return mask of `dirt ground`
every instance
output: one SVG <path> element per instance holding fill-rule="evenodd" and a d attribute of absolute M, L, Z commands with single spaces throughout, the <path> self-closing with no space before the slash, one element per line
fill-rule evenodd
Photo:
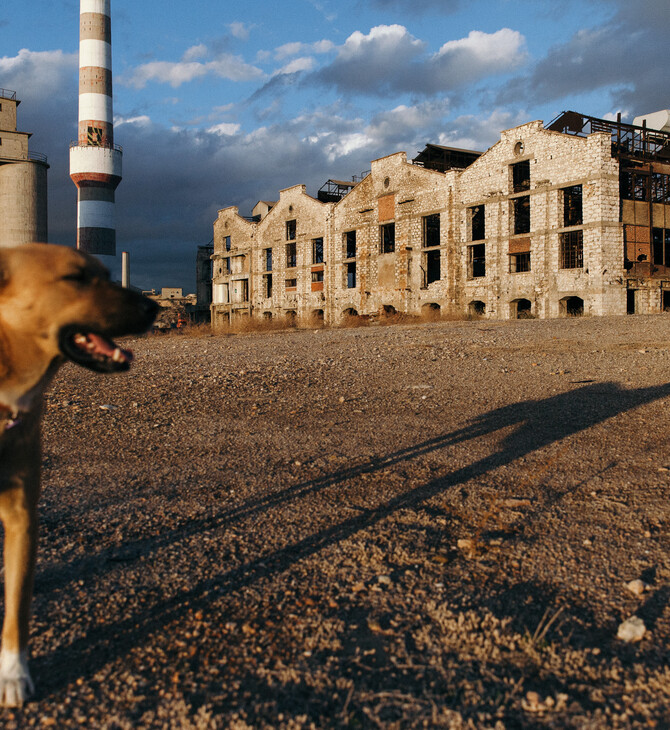
<path fill-rule="evenodd" d="M 171 728 L 670 728 L 670 316 L 630 317 L 508 322 L 445 322 L 212 337 L 154 336 L 131 342 L 138 359 L 128 375 L 101 376 L 67 365 L 48 396 L 44 433 L 44 483 L 31 661 L 38 696 L 21 710 L 0 712 L 2 727 Z M 636 615 L 645 632 L 638 642 L 618 638 L 619 625 Z"/>

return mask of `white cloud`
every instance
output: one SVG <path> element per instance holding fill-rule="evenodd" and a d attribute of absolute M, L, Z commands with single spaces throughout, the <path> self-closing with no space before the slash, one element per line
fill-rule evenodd
<path fill-rule="evenodd" d="M 202 46 L 196 46 L 188 50 L 181 62 L 157 61 L 149 62 L 138 67 L 128 76 L 123 78 L 120 82 L 138 89 L 144 88 L 149 82 L 168 83 L 175 88 L 183 84 L 205 76 L 212 75 L 234 81 L 248 81 L 263 78 L 264 74 L 260 69 L 247 63 L 239 57 L 228 54 L 222 54 L 212 61 L 202 62 L 191 60 L 193 50 L 202 57 L 206 49 Z"/>
<path fill-rule="evenodd" d="M 250 33 L 250 27 L 246 24 L 242 22 L 231 22 L 228 26 L 232 35 L 237 39 L 246 41 L 249 37 Z"/>
<path fill-rule="evenodd" d="M 139 115 L 132 117 L 115 117 L 114 122 L 115 128 L 128 124 L 132 125 L 145 126 L 150 126 L 152 122 L 150 117 L 146 115 Z"/>
<path fill-rule="evenodd" d="M 285 74 L 290 74 L 300 72 L 309 71 L 313 69 L 315 62 L 313 58 L 309 57 L 300 57 L 293 60 L 278 70 L 274 72 L 274 75 Z"/>
<path fill-rule="evenodd" d="M 336 48 L 335 44 L 331 41 L 325 39 L 312 43 L 295 42 L 287 43 L 279 47 L 275 51 L 275 59 L 280 60 L 301 54 L 323 54 L 331 52 Z"/>
<path fill-rule="evenodd" d="M 234 123 L 220 123 L 210 127 L 206 130 L 208 133 L 215 134 L 221 136 L 231 136 L 235 135 L 239 132 L 240 128 L 240 124 Z"/>
<path fill-rule="evenodd" d="M 19 98 L 24 100 L 39 98 L 46 96 L 53 99 L 53 89 L 61 86 L 68 77 L 72 79 L 78 68 L 78 53 L 67 54 L 60 51 L 50 51 L 36 52 L 25 49 L 21 49 L 15 57 L 0 57 L 0 72 L 3 86 L 19 92 Z"/>
<path fill-rule="evenodd" d="M 526 60 L 524 35 L 507 27 L 490 34 L 473 30 L 467 37 L 446 42 L 437 53 L 428 56 L 425 43 L 411 35 L 405 27 L 398 24 L 373 27 L 367 35 L 357 31 L 350 35 L 340 48 L 334 61 L 313 76 L 314 81 L 336 86 L 342 92 L 355 92 L 382 96 L 403 93 L 430 95 L 456 88 L 465 84 L 475 83 L 488 76 L 508 72 L 517 67 Z"/>
<path fill-rule="evenodd" d="M 208 52 L 207 46 L 203 44 L 199 44 L 190 48 L 184 53 L 182 61 L 194 61 L 203 58 L 207 56 Z"/>

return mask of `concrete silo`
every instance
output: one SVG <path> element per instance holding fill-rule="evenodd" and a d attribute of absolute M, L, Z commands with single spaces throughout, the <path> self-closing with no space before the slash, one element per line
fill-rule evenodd
<path fill-rule="evenodd" d="M 29 242 L 46 242 L 48 233 L 47 218 L 47 174 L 48 166 L 46 156 L 38 153 L 29 152 L 28 145 L 30 134 L 17 131 L 17 108 L 20 102 L 16 97 L 16 92 L 0 88 L 0 246 L 14 246 Z"/>

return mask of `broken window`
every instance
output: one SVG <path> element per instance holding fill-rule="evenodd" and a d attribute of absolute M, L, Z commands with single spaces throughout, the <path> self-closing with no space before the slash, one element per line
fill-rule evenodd
<path fill-rule="evenodd" d="M 621 173 L 620 182 L 620 195 L 622 199 L 641 201 L 649 201 L 649 187 L 650 179 L 648 173 L 625 171 Z"/>
<path fill-rule="evenodd" d="M 583 268 L 583 231 L 579 230 L 566 233 L 560 235 L 560 267 L 563 269 L 568 269 Z"/>
<path fill-rule="evenodd" d="M 350 289 L 352 288 L 356 288 L 356 262 L 351 262 L 346 264 L 346 287 Z"/>
<path fill-rule="evenodd" d="M 530 233 L 530 196 L 524 196 L 513 199 L 512 203 L 513 209 L 513 229 L 514 235 Z"/>
<path fill-rule="evenodd" d="M 322 283 L 324 280 L 324 272 L 325 271 L 322 270 L 318 271 L 313 271 L 311 274 L 311 279 L 312 283 Z"/>
<path fill-rule="evenodd" d="M 563 188 L 563 227 L 582 225 L 583 221 L 582 186 L 580 185 Z"/>
<path fill-rule="evenodd" d="M 296 243 L 295 242 L 291 243 L 286 243 L 286 268 L 293 268 L 297 266 L 297 256 Z"/>
<path fill-rule="evenodd" d="M 103 136 L 103 129 L 98 127 L 88 126 L 87 131 L 87 140 L 88 146 L 102 146 Z"/>
<path fill-rule="evenodd" d="M 530 190 L 530 160 L 526 160 L 512 165 L 512 192 L 516 193 Z"/>
<path fill-rule="evenodd" d="M 290 220 L 286 221 L 286 240 L 291 241 L 296 239 L 297 220 L 293 219 L 295 220 Z"/>
<path fill-rule="evenodd" d="M 652 260 L 654 265 L 659 266 L 666 266 L 670 267 L 670 229 L 652 228 Z"/>
<path fill-rule="evenodd" d="M 273 283 L 273 279 L 272 274 L 267 274 L 263 276 L 264 280 L 264 292 L 265 298 L 272 298 Z"/>
<path fill-rule="evenodd" d="M 433 282 L 438 280 L 441 278 L 440 267 L 440 249 L 428 251 L 423 254 L 423 264 L 424 286 L 427 286 Z"/>
<path fill-rule="evenodd" d="M 653 172 L 651 181 L 652 185 L 652 203 L 670 204 L 670 175 Z"/>
<path fill-rule="evenodd" d="M 468 278 L 475 278 L 484 277 L 486 274 L 486 267 L 485 244 L 477 244 L 468 246 Z"/>
<path fill-rule="evenodd" d="M 384 254 L 395 252 L 395 223 L 389 223 L 384 225 L 380 226 L 380 253 Z"/>
<path fill-rule="evenodd" d="M 480 205 L 468 208 L 470 227 L 470 240 L 474 241 L 486 239 L 485 226 L 485 205 Z"/>
<path fill-rule="evenodd" d="M 268 271 L 272 271 L 272 248 L 264 248 L 265 270 Z"/>
<path fill-rule="evenodd" d="M 440 245 L 440 214 L 432 214 L 427 216 L 423 217 L 423 247 L 434 247 Z"/>
<path fill-rule="evenodd" d="M 231 259 L 228 257 L 223 259 L 223 268 L 224 266 L 225 273 L 229 275 L 231 272 Z"/>
<path fill-rule="evenodd" d="M 297 281 L 296 277 L 291 279 L 286 279 L 285 282 L 285 287 L 286 291 L 292 291 L 296 289 L 297 287 Z"/>
<path fill-rule="evenodd" d="M 323 238 L 317 238 L 312 240 L 312 264 L 319 264 L 323 263 L 324 255 Z"/>
<path fill-rule="evenodd" d="M 510 273 L 516 273 L 529 272 L 531 269 L 531 255 L 529 251 L 528 252 L 518 253 L 509 255 L 509 269 Z"/>
<path fill-rule="evenodd" d="M 356 256 L 356 230 L 344 232 L 344 256 L 346 259 L 355 258 Z"/>
<path fill-rule="evenodd" d="M 225 248 L 226 252 L 231 250 L 231 236 L 226 236 L 224 239 Z"/>

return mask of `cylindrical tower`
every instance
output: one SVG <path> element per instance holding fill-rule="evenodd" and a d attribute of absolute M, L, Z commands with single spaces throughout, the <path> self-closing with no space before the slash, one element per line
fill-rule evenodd
<path fill-rule="evenodd" d="M 114 212 L 115 190 L 121 180 L 122 150 L 114 144 L 113 121 L 110 0 L 80 0 L 79 100 L 78 142 L 72 144 L 70 150 L 70 175 L 78 189 L 77 248 L 95 254 L 116 255 L 115 217 Z"/>

